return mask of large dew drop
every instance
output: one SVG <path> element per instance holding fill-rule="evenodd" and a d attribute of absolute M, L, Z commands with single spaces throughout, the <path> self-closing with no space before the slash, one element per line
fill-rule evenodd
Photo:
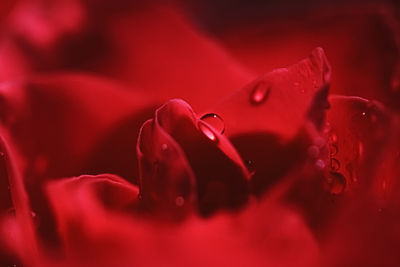
<path fill-rule="evenodd" d="M 212 127 L 221 134 L 223 134 L 225 130 L 225 125 L 223 119 L 218 115 L 214 113 L 210 113 L 203 115 L 201 118 L 201 120 L 205 122 Z"/>

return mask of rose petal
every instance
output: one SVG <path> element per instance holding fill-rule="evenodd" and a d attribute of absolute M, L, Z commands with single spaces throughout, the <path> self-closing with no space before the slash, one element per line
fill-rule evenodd
<path fill-rule="evenodd" d="M 144 119 L 141 120 L 141 113 L 152 107 L 157 100 L 148 100 L 140 94 L 128 90 L 108 80 L 79 74 L 67 74 L 33 78 L 25 82 L 7 83 L 1 89 L 1 94 L 3 105 L 1 118 L 27 161 L 27 171 L 30 175 L 52 177 L 59 177 L 76 172 L 81 168 L 86 166 L 81 166 L 95 146 L 111 135 L 113 131 L 126 121 L 134 125 L 134 120 L 139 120 L 130 133 L 135 135 Z M 108 159 L 111 166 L 114 156 L 104 151 L 105 155 Z M 130 162 L 135 161 L 134 142 L 131 152 Z M 127 177 L 133 177 L 133 168 Z M 108 171 L 106 165 L 102 172 Z M 102 162 L 105 166 L 108 162 Z M 120 160 L 125 160 L 121 156 Z"/>
<path fill-rule="evenodd" d="M 144 197 L 163 190 L 157 188 L 161 180 L 165 186 L 166 194 L 176 196 L 175 192 L 186 195 L 180 190 L 176 190 L 176 177 L 181 177 L 180 171 L 184 173 L 185 181 L 189 188 L 193 188 L 192 175 L 196 178 L 197 201 L 201 213 L 208 215 L 220 207 L 235 208 L 247 200 L 246 179 L 248 173 L 236 151 L 227 139 L 208 124 L 198 119 L 188 105 L 180 100 L 172 100 L 157 110 L 154 120 L 146 123 L 143 127 L 138 142 L 138 150 L 141 154 L 140 163 L 142 167 L 141 187 Z M 167 147 L 170 143 L 172 147 L 180 156 L 171 158 L 161 155 L 162 147 L 164 140 L 168 140 Z M 167 169 L 162 173 L 158 172 L 156 166 L 161 166 Z M 183 162 L 174 162 L 174 159 L 179 160 Z M 173 167 L 181 167 L 177 169 Z"/>
<path fill-rule="evenodd" d="M 1 134 L 0 136 L 1 170 L 2 172 L 0 177 L 1 183 L 5 186 L 0 189 L 4 192 L 4 197 L 0 211 L 0 234 L 6 242 L 0 246 L 0 262 L 6 261 L 10 261 L 10 254 L 3 257 L 3 253 L 8 253 L 2 249 L 9 248 L 13 248 L 21 261 L 26 264 L 37 264 L 40 260 L 36 235 L 33 224 L 30 205 L 18 163 L 16 159 L 18 156 L 15 148 L 10 141 L 9 137 L 4 133 L 4 129 L 0 127 Z M 9 238 L 15 239 L 16 243 L 10 244 Z M 13 209 L 13 214 L 4 214 L 11 209 Z M 22 239 L 30 245 L 28 247 L 23 244 Z M 6 229 L 8 226 L 14 229 Z"/>
<path fill-rule="evenodd" d="M 130 203 L 133 196 L 137 196 L 137 190 L 122 179 L 111 175 L 85 176 L 50 182 L 47 190 L 57 216 L 60 232 L 63 237 L 65 250 L 62 258 L 48 258 L 52 266 L 76 265 L 95 266 L 107 266 L 115 264 L 119 266 L 147 266 L 151 265 L 186 266 L 205 266 L 219 264 L 228 264 L 232 266 L 242 266 L 248 264 L 255 266 L 267 264 L 273 266 L 292 266 L 294 261 L 299 266 L 315 266 L 318 261 L 318 248 L 311 234 L 298 215 L 282 206 L 270 201 L 254 205 L 249 209 L 234 215 L 222 214 L 206 220 L 192 218 L 176 226 L 155 221 L 135 219 L 127 214 L 120 212 L 120 203 Z M 104 198 L 108 194 L 99 193 L 99 188 L 108 192 L 113 191 L 122 197 L 118 205 L 104 205 Z M 209 252 L 217 249 L 218 253 Z"/>
<path fill-rule="evenodd" d="M 255 174 L 252 178 L 252 190 L 257 194 L 263 193 L 267 186 L 286 173 L 298 162 L 308 158 L 307 149 L 314 142 L 318 141 L 311 132 L 310 127 L 321 129 L 324 123 L 325 111 L 327 107 L 327 95 L 329 90 L 330 68 L 322 49 L 317 47 L 310 57 L 301 61 L 297 64 L 285 69 L 279 69 L 266 74 L 229 97 L 214 109 L 215 113 L 222 117 L 225 122 L 226 133 L 243 158 L 252 162 Z"/>

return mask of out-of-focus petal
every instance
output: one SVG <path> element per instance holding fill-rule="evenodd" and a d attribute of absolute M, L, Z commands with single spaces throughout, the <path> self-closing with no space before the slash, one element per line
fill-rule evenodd
<path fill-rule="evenodd" d="M 307 227 L 297 214 L 276 203 L 268 201 L 258 204 L 253 204 L 250 209 L 234 215 L 221 214 L 205 220 L 193 217 L 177 226 L 158 221 L 140 219 L 121 211 L 120 206 L 129 203 L 137 203 L 137 188 L 130 185 L 122 179 L 111 175 L 102 175 L 98 176 L 84 176 L 51 182 L 47 188 L 48 194 L 55 212 L 64 244 L 65 253 L 61 258 L 53 257 L 48 259 L 52 266 L 64 266 L 68 264 L 76 266 L 107 266 L 111 265 L 126 266 L 155 266 L 159 265 L 176 266 L 213 266 L 226 263 L 231 266 L 241 266 L 249 264 L 253 266 L 261 266 L 266 264 L 270 266 L 316 266 L 319 260 L 319 249 Z M 104 205 L 109 196 L 113 199 L 113 204 Z"/>

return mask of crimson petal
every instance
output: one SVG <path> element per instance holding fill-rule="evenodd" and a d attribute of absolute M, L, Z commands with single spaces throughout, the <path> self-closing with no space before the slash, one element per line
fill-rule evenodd
<path fill-rule="evenodd" d="M 226 133 L 243 158 L 252 162 L 256 171 L 252 179 L 252 190 L 257 194 L 264 192 L 267 186 L 286 173 L 297 163 L 308 158 L 307 149 L 313 142 L 317 142 L 315 129 L 321 130 L 324 124 L 325 110 L 328 106 L 327 97 L 329 91 L 330 75 L 330 68 L 322 48 L 316 48 L 309 57 L 288 68 L 275 70 L 266 74 L 232 95 L 212 110 L 224 119 L 226 127 Z M 260 91 L 264 96 L 259 95 Z M 324 145 L 319 142 L 319 146 Z"/>
<path fill-rule="evenodd" d="M 225 136 L 221 135 L 210 125 L 198 119 L 189 106 L 183 100 L 172 100 L 157 110 L 154 120 L 149 121 L 143 126 L 138 142 L 139 159 L 142 171 L 141 187 L 144 199 L 153 193 L 162 191 L 160 183 L 166 185 L 164 194 L 171 195 L 170 190 L 176 191 L 175 177 L 181 177 L 180 173 L 185 173 L 186 184 L 193 190 L 192 171 L 195 178 L 195 188 L 197 195 L 198 206 L 202 214 L 208 215 L 220 207 L 227 207 L 234 208 L 246 201 L 247 197 L 247 181 L 248 173 L 240 157 Z M 163 143 L 179 153 L 179 158 L 173 157 L 160 156 L 168 151 L 162 152 L 163 148 Z M 165 169 L 164 173 L 160 173 L 157 168 L 162 165 Z M 172 181 L 172 188 L 168 186 Z M 173 161 L 178 158 L 178 162 Z"/>

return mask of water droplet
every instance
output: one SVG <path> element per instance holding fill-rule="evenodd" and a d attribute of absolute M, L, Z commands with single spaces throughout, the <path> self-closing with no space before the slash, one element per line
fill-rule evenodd
<path fill-rule="evenodd" d="M 271 87 L 265 83 L 264 82 L 260 82 L 260 83 L 256 85 L 251 94 L 250 100 L 253 105 L 258 105 L 265 101 L 268 97 L 270 93 Z"/>
<path fill-rule="evenodd" d="M 225 130 L 225 127 L 224 122 L 220 116 L 214 113 L 210 113 L 203 115 L 201 118 L 201 120 L 205 122 L 211 126 L 217 131 L 221 134 L 223 134 Z"/>
<path fill-rule="evenodd" d="M 298 82 L 294 82 L 293 86 L 294 85 L 296 87 L 297 87 L 301 84 Z"/>
<path fill-rule="evenodd" d="M 141 201 L 143 200 L 143 198 L 142 194 L 138 194 L 138 200 Z"/>
<path fill-rule="evenodd" d="M 333 156 L 337 154 L 338 152 L 338 146 L 335 144 L 330 144 L 329 147 L 330 156 Z"/>
<path fill-rule="evenodd" d="M 254 172 L 256 172 L 254 162 L 250 160 L 245 160 L 244 162 L 251 177 L 252 176 L 256 173 Z"/>
<path fill-rule="evenodd" d="M 319 146 L 313 145 L 312 145 L 308 147 L 308 155 L 312 158 L 317 158 L 319 156 L 320 152 L 319 148 L 317 147 Z"/>
<path fill-rule="evenodd" d="M 338 139 L 337 135 L 334 133 L 332 133 L 329 138 L 329 141 L 332 143 L 337 143 Z"/>
<path fill-rule="evenodd" d="M 301 94 L 305 93 L 305 89 L 303 87 L 300 91 L 300 93 L 303 93 Z"/>
<path fill-rule="evenodd" d="M 330 162 L 331 166 L 331 170 L 334 171 L 338 171 L 336 170 L 340 169 L 340 163 L 337 159 L 333 158 L 331 158 Z"/>
<path fill-rule="evenodd" d="M 323 170 L 325 167 L 326 166 L 323 160 L 322 159 L 318 159 L 315 163 L 316 168 L 320 170 Z"/>
<path fill-rule="evenodd" d="M 164 144 L 161 145 L 161 149 L 162 151 L 166 151 L 168 149 L 168 145 L 164 143 Z"/>
<path fill-rule="evenodd" d="M 327 180 L 330 188 L 330 192 L 335 195 L 337 195 L 341 194 L 344 190 L 346 186 L 346 178 L 341 174 L 337 172 L 330 172 Z"/>
<path fill-rule="evenodd" d="M 183 197 L 182 196 L 178 196 L 177 198 L 176 196 L 175 202 L 176 206 L 181 207 L 184 205 L 185 201 Z"/>
<path fill-rule="evenodd" d="M 199 128 L 206 137 L 212 141 L 216 142 L 217 141 L 218 141 L 217 137 L 213 130 L 210 127 L 210 126 L 202 121 L 199 121 Z"/>

